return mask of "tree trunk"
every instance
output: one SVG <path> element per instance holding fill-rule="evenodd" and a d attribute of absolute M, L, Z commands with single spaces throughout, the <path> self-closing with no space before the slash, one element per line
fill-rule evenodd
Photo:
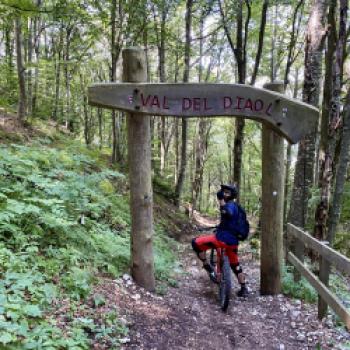
<path fill-rule="evenodd" d="M 37 108 L 38 90 L 39 84 L 39 69 L 40 47 L 40 33 L 41 21 L 39 16 L 38 16 L 33 20 L 35 21 L 34 30 L 35 35 L 34 48 L 36 65 L 34 75 L 34 87 L 32 99 L 31 104 L 32 102 L 32 108 L 31 106 L 33 116 L 35 117 L 36 116 Z"/>
<path fill-rule="evenodd" d="M 63 42 L 63 24 L 61 24 L 59 34 L 59 40 L 58 47 L 55 48 L 56 52 L 55 65 L 55 100 L 53 114 L 53 118 L 57 123 L 59 118 L 59 114 L 58 110 L 60 97 L 60 91 L 61 69 L 62 52 Z"/>
<path fill-rule="evenodd" d="M 98 117 L 99 135 L 99 149 L 101 150 L 103 146 L 103 112 L 101 108 L 98 108 L 97 111 Z"/>
<path fill-rule="evenodd" d="M 68 124 L 71 120 L 70 113 L 71 113 L 70 108 L 71 110 L 70 104 L 71 94 L 70 85 L 71 87 L 70 80 L 69 62 L 70 58 L 70 46 L 71 36 L 73 29 L 72 25 L 71 27 L 69 24 L 66 30 L 66 45 L 64 57 L 65 62 L 64 67 L 64 73 L 66 89 L 66 101 L 65 116 L 64 114 L 66 128 L 68 128 Z M 85 91 L 85 86 L 83 86 L 83 91 Z"/>
<path fill-rule="evenodd" d="M 342 129 L 341 147 L 339 159 L 340 159 L 338 168 L 336 174 L 336 178 L 332 204 L 330 208 L 327 228 L 328 228 L 326 239 L 332 248 L 336 233 L 336 229 L 340 218 L 343 193 L 344 193 L 344 186 L 346 181 L 348 168 L 350 159 L 350 88 L 347 94 L 347 101 L 344 110 L 343 131 Z M 320 278 L 324 284 L 329 285 L 330 265 L 328 261 L 324 259 L 321 259 L 320 264 Z M 323 318 L 327 311 L 327 304 L 322 302 L 319 299 L 319 318 Z"/>
<path fill-rule="evenodd" d="M 256 55 L 254 68 L 252 76 L 250 85 L 254 85 L 255 83 L 259 68 L 263 46 L 265 32 L 266 22 L 267 12 L 269 4 L 269 0 L 264 0 L 264 2 L 262 8 L 261 18 L 260 25 L 259 36 L 258 47 Z"/>
<path fill-rule="evenodd" d="M 272 32 L 271 40 L 270 57 L 270 80 L 275 82 L 277 73 L 276 71 L 275 54 L 276 49 L 275 45 L 277 37 L 277 19 L 278 5 L 276 2 L 274 6 L 274 11 L 272 15 L 272 22 L 271 26 L 273 27 Z"/>
<path fill-rule="evenodd" d="M 333 176 L 335 169 L 334 159 L 337 142 L 337 135 L 340 124 L 341 114 L 340 116 L 341 95 L 343 63 L 344 56 L 343 54 L 346 43 L 346 28 L 348 4 L 348 0 L 340 0 L 339 31 L 338 39 L 336 43 L 336 58 L 333 62 L 334 66 L 332 70 L 332 77 L 333 87 L 329 110 L 328 141 L 326 147 L 324 166 L 321 170 L 323 176 L 321 180 L 322 185 L 321 190 L 321 199 L 316 209 L 315 218 L 314 235 L 317 239 L 322 240 L 326 239 L 327 234 L 326 229 L 329 210 L 331 188 Z M 329 264 L 324 258 L 320 257 L 320 280 L 326 285 L 328 285 L 329 273 Z M 319 304 L 318 315 L 320 319 L 324 317 L 327 310 L 327 303 L 319 297 Z"/>
<path fill-rule="evenodd" d="M 206 119 L 200 117 L 198 128 L 198 136 L 194 143 L 195 147 L 195 151 L 194 153 L 195 157 L 194 164 L 195 162 L 194 180 L 192 183 L 192 209 L 191 216 L 195 210 L 199 207 L 199 195 L 202 190 L 203 182 L 203 174 L 206 154 L 207 152 L 210 124 Z M 200 19 L 200 29 L 199 33 L 200 37 L 199 54 L 198 81 L 201 82 L 203 78 L 203 45 L 204 27 L 204 23 L 205 17 L 208 13 L 206 9 L 204 9 L 201 14 Z M 208 73 L 210 70 L 211 64 L 209 64 Z M 209 72 L 207 75 L 207 80 L 209 77 Z"/>
<path fill-rule="evenodd" d="M 7 75 L 6 79 L 8 83 L 8 86 L 10 91 L 14 91 L 16 88 L 14 76 L 14 64 L 13 59 L 15 46 L 13 41 L 15 41 L 12 35 L 14 27 L 13 29 L 14 24 L 13 20 L 9 20 L 6 22 L 5 31 L 5 52 L 6 62 L 7 70 L 6 68 Z"/>
<path fill-rule="evenodd" d="M 28 99 L 27 108 L 27 114 L 31 116 L 32 114 L 32 94 L 33 90 L 32 75 L 32 67 L 31 67 L 33 60 L 33 36 L 35 36 L 34 27 L 34 20 L 30 18 L 29 20 L 28 18 L 29 24 L 28 32 L 27 45 L 28 48 L 27 53 L 27 63 L 29 67 L 27 71 L 27 101 Z"/>
<path fill-rule="evenodd" d="M 129 114 L 127 118 L 128 126 L 128 149 L 130 192 L 130 203 L 132 219 L 131 228 L 131 265 L 132 276 L 139 285 L 150 291 L 155 291 L 155 283 L 153 253 L 153 202 L 151 172 L 151 150 L 150 127 L 150 117 L 145 115 Z M 123 81 L 128 82 L 143 82 L 147 81 L 147 71 L 145 55 L 143 50 L 137 49 L 127 49 L 123 51 Z"/>
<path fill-rule="evenodd" d="M 181 138 L 182 142 L 181 149 L 181 161 L 179 174 L 178 179 L 175 190 L 175 205 L 180 206 L 180 199 L 185 179 L 185 175 L 187 162 L 187 134 L 188 130 L 187 121 L 186 117 L 182 117 L 182 134 Z M 184 66 L 185 64 L 183 82 L 189 82 L 190 52 L 191 36 L 192 14 L 193 0 L 186 0 L 186 38 L 184 58 Z"/>
<path fill-rule="evenodd" d="M 121 49 L 121 34 L 122 32 L 120 27 L 119 32 L 117 37 L 117 18 L 116 20 L 117 12 L 117 0 L 112 0 L 111 7 L 111 67 L 110 76 L 111 82 L 116 82 L 116 74 L 117 62 L 120 55 Z M 119 124 L 119 120 L 117 120 L 117 116 L 115 111 L 113 110 L 111 114 L 112 124 L 112 162 L 114 163 L 121 160 L 120 146 L 118 141 L 120 136 Z M 121 21 L 122 15 L 122 8 L 120 0 L 119 2 L 119 21 Z"/>
<path fill-rule="evenodd" d="M 320 85 L 322 69 L 322 57 L 325 35 L 325 28 L 324 24 L 328 1 L 326 0 L 315 0 L 313 5 L 308 24 L 306 33 L 305 56 L 304 82 L 303 91 L 303 101 L 312 105 L 318 108 L 320 93 Z M 299 144 L 297 160 L 296 164 L 289 216 L 289 222 L 299 227 L 304 228 L 306 223 L 309 194 L 310 188 L 313 182 L 313 175 L 315 155 L 315 145 L 317 124 L 313 131 L 306 136 Z M 295 253 L 300 260 L 303 260 L 304 251 L 303 244 L 297 240 L 295 243 Z M 300 275 L 296 273 L 295 278 L 299 279 Z"/>
<path fill-rule="evenodd" d="M 291 145 L 289 142 L 287 146 L 286 158 L 285 177 L 284 198 L 284 212 L 283 216 L 284 228 L 287 223 L 288 204 L 289 186 L 289 182 L 291 163 Z M 297 68 L 295 74 L 295 79 L 293 91 L 293 98 L 297 98 L 299 87 L 299 83 L 298 79 L 299 75 L 299 68 Z M 286 89 L 286 85 L 288 82 L 288 75 L 286 72 L 284 82 L 284 90 Z"/>
<path fill-rule="evenodd" d="M 15 20 L 16 43 L 17 63 L 17 69 L 19 85 L 18 111 L 18 118 L 23 121 L 26 117 L 26 93 L 25 74 L 25 70 L 23 62 L 22 49 L 23 44 L 22 39 L 22 28 L 21 19 L 18 15 Z"/>
<path fill-rule="evenodd" d="M 344 107 L 343 128 L 342 131 L 340 153 L 339 160 L 339 165 L 336 173 L 335 186 L 332 204 L 330 208 L 330 212 L 328 222 L 328 230 L 326 239 L 332 247 L 333 246 L 337 225 L 339 221 L 341 212 L 342 199 L 344 192 L 344 186 L 347 179 L 347 175 L 350 159 L 350 89 L 348 89 L 346 100 L 346 103 Z"/>
<path fill-rule="evenodd" d="M 328 128 L 329 120 L 331 96 L 332 96 L 333 84 L 332 78 L 333 74 L 333 63 L 336 46 L 337 38 L 336 34 L 337 30 L 336 25 L 336 10 L 337 0 L 331 0 L 328 15 L 328 25 L 327 46 L 325 62 L 325 72 L 322 107 L 321 120 L 321 132 L 318 153 L 318 167 L 319 171 L 318 182 L 318 187 L 321 188 L 322 186 L 322 180 L 323 174 L 321 170 L 324 168 L 325 156 L 328 138 Z"/>
<path fill-rule="evenodd" d="M 293 16 L 292 26 L 292 30 L 288 47 L 288 51 L 286 67 L 284 75 L 284 88 L 285 90 L 289 82 L 289 75 L 291 67 L 295 60 L 295 47 L 298 39 L 298 35 L 300 27 L 301 19 L 301 15 L 298 17 L 299 11 L 302 7 L 304 0 L 299 0 L 299 1 L 294 11 Z M 298 22 L 297 21 L 298 18 Z"/>
<path fill-rule="evenodd" d="M 235 46 L 231 37 L 222 5 L 220 0 L 219 1 L 219 6 L 223 24 L 225 33 L 232 51 L 235 57 L 237 63 L 238 79 L 238 83 L 243 84 L 245 83 L 246 75 L 246 50 L 248 35 L 248 31 L 251 12 L 249 1 L 245 1 L 247 8 L 247 15 L 245 23 L 245 32 L 243 37 L 243 0 L 239 0 L 237 3 L 237 33 L 236 37 L 237 45 Z M 240 186 L 242 161 L 243 145 L 244 135 L 243 133 L 245 124 L 245 120 L 242 118 L 237 118 L 234 122 L 235 128 L 235 132 L 233 156 L 233 164 L 234 168 L 232 172 L 232 178 L 238 187 Z"/>
<path fill-rule="evenodd" d="M 239 84 L 244 84 L 246 77 L 246 47 L 248 35 L 248 27 L 250 19 L 250 6 L 248 1 L 246 1 L 247 9 L 247 16 L 245 24 L 245 32 L 243 36 L 243 0 L 238 0 L 237 27 L 237 34 L 236 38 L 237 42 L 236 53 L 236 58 L 238 70 Z M 236 185 L 240 188 L 241 182 L 242 164 L 243 150 L 244 136 L 245 118 L 236 118 L 235 123 L 234 154 L 233 167 L 234 165 L 233 174 L 233 180 Z M 237 200 L 239 202 L 239 194 Z"/>

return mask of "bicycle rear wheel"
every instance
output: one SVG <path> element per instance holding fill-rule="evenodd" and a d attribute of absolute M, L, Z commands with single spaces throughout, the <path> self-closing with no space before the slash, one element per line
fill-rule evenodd
<path fill-rule="evenodd" d="M 226 311 L 228 307 L 231 295 L 232 283 L 231 273 L 231 269 L 228 257 L 225 255 L 223 258 L 222 274 L 221 279 L 219 286 L 219 296 L 220 304 L 222 311 Z"/>

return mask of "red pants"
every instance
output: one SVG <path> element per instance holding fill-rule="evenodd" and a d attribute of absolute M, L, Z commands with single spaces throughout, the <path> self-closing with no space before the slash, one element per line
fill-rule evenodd
<path fill-rule="evenodd" d="M 233 265 L 239 265 L 238 254 L 237 256 L 238 249 L 238 245 L 228 245 L 223 242 L 218 240 L 215 235 L 216 234 L 212 234 L 210 235 L 200 236 L 192 240 L 192 246 L 195 252 L 199 253 L 207 250 L 213 248 L 224 248 L 226 249 L 226 253 L 229 259 L 230 264 Z"/>

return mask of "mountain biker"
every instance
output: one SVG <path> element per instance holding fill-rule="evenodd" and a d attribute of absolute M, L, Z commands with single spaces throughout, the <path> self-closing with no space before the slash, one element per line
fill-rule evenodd
<path fill-rule="evenodd" d="M 221 189 L 217 193 L 217 198 L 220 209 L 221 218 L 220 223 L 215 234 L 205 235 L 192 239 L 192 247 L 198 257 L 203 263 L 203 267 L 210 275 L 214 275 L 213 267 L 207 262 L 206 255 L 206 250 L 220 247 L 225 248 L 230 264 L 232 270 L 236 276 L 241 287 L 237 294 L 240 297 L 245 297 L 249 294 L 246 286 L 245 275 L 239 262 L 237 253 L 239 241 L 232 231 L 233 228 L 238 215 L 238 208 L 235 201 L 238 193 L 236 185 L 221 185 Z"/>

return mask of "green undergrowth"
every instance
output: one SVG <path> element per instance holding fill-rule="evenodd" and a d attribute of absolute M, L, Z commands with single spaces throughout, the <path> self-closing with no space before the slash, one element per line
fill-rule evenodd
<path fill-rule="evenodd" d="M 93 339 L 98 339 L 110 349 L 118 349 L 118 338 L 127 332 L 118 322 L 118 315 L 108 315 L 94 323 L 93 319 L 86 320 L 74 319 L 64 328 L 58 326 L 52 314 L 56 300 L 68 299 L 71 306 L 87 298 L 100 273 L 116 278 L 128 270 L 130 255 L 130 219 L 126 180 L 123 174 L 107 166 L 106 158 L 97 151 L 87 149 L 81 144 L 69 141 L 63 143 L 56 140 L 54 148 L 50 138 L 33 141 L 31 145 L 0 145 L 0 350 L 23 349 L 90 349 Z M 174 265 L 176 245 L 166 234 L 161 227 L 156 225 L 155 250 L 156 277 L 159 283 L 174 283 L 170 273 Z"/>
<path fill-rule="evenodd" d="M 283 294 L 299 299 L 303 300 L 309 303 L 315 303 L 317 300 L 317 294 L 314 288 L 310 285 L 306 279 L 302 277 L 298 282 L 294 282 L 293 267 L 291 266 L 283 266 L 282 285 L 282 290 Z"/>
<path fill-rule="evenodd" d="M 306 279 L 303 276 L 300 281 L 296 282 L 294 281 L 293 268 L 292 266 L 284 266 L 283 271 L 282 288 L 282 292 L 287 295 L 294 298 L 298 299 L 303 300 L 309 303 L 316 303 L 318 299 L 318 295 L 316 291 Z M 350 292 L 348 283 L 343 277 L 337 274 L 333 273 L 330 276 L 329 286 L 330 290 L 334 293 L 343 304 L 350 312 Z M 336 314 L 329 308 L 329 312 L 332 316 L 337 326 L 343 327 L 344 325 Z"/>

